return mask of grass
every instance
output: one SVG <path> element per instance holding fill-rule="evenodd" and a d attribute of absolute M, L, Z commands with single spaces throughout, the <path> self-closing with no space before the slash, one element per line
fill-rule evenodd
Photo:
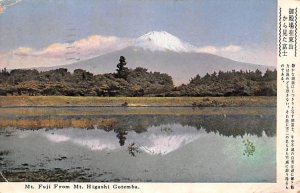
<path fill-rule="evenodd" d="M 64 128 L 68 127 L 85 128 L 90 128 L 94 126 L 95 126 L 103 128 L 112 128 L 115 123 L 116 125 L 117 121 L 116 119 L 87 119 L 83 118 L 77 119 L 68 119 L 54 118 L 50 118 L 48 119 L 33 119 L 35 120 L 29 119 L 0 119 L 0 127 L 11 127 L 9 126 L 20 128 L 29 128 L 33 129 L 46 128 Z"/>
<path fill-rule="evenodd" d="M 32 116 L 41 118 L 45 117 L 60 116 L 88 116 L 111 115 L 243 115 L 241 114 L 249 115 L 272 114 L 276 112 L 276 108 L 254 108 L 250 107 L 236 108 L 219 108 L 221 107 L 213 108 L 196 108 L 174 107 L 176 108 L 168 107 L 164 107 L 156 108 L 146 107 L 130 108 L 124 107 L 108 108 L 94 107 L 88 108 L 84 107 L 66 108 L 21 108 L 2 108 L 0 112 L 0 123 L 4 119 L 16 119 L 24 117 L 32 117 Z"/>
<path fill-rule="evenodd" d="M 66 128 L 70 127 L 81 128 L 105 128 L 110 129 L 115 127 L 120 121 L 121 117 L 130 115 L 134 117 L 137 115 L 170 115 L 174 116 L 193 115 L 220 115 L 224 116 L 237 115 L 274 115 L 277 109 L 273 108 L 253 108 L 249 107 L 237 108 L 195 108 L 175 107 L 177 108 L 168 107 L 150 108 L 152 107 L 130 108 L 125 107 L 107 108 L 96 107 L 90 108 L 81 108 L 83 107 L 57 109 L 49 108 L 27 108 L 19 107 L 17 108 L 2 108 L 0 114 L 0 129 L 2 128 L 11 127 L 36 129 L 45 128 Z M 164 128 L 168 131 L 168 129 Z"/>
<path fill-rule="evenodd" d="M 239 97 L 80 97 L 58 96 L 0 96 L 0 107 L 25 106 L 130 106 L 128 107 L 140 106 L 199 106 L 203 107 L 208 106 L 276 106 L 276 97 L 261 97 L 255 96 Z"/>

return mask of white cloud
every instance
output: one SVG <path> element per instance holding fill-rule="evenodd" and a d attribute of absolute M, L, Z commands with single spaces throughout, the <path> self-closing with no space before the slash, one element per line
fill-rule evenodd
<path fill-rule="evenodd" d="M 237 52 L 222 52 L 218 55 L 225 57 L 238 61 L 243 62 L 251 63 L 255 64 L 266 65 L 275 67 L 277 63 L 277 52 L 276 47 L 267 46 L 261 45 L 260 46 L 256 45 L 249 45 Z"/>
<path fill-rule="evenodd" d="M 231 45 L 221 48 L 221 51 L 226 52 L 239 52 L 242 48 L 240 46 L 234 45 Z"/>
<path fill-rule="evenodd" d="M 123 48 L 127 46 L 130 41 L 126 39 L 122 39 L 112 36 L 107 36 L 93 35 L 86 38 L 76 41 L 72 43 L 55 43 L 48 46 L 39 50 L 35 50 L 31 48 L 25 47 L 21 47 L 13 51 L 15 55 L 43 57 L 54 58 L 66 58 L 70 55 L 75 55 L 82 58 L 88 58 L 96 55 L 100 55 Z"/>
<path fill-rule="evenodd" d="M 225 52 L 238 52 L 242 50 L 243 49 L 239 46 L 235 45 L 227 45 L 229 46 L 221 47 L 209 46 L 201 47 L 193 49 L 193 51 L 197 52 L 201 52 L 213 54 L 219 54 Z"/>
<path fill-rule="evenodd" d="M 0 68 L 4 68 L 4 67 L 9 69 L 20 68 L 32 68 L 45 66 L 49 67 L 67 63 L 65 59 L 50 58 L 31 56 L 33 55 L 28 55 L 25 51 L 25 49 L 18 50 L 18 55 L 16 55 L 13 51 L 3 54 L 0 55 Z"/>
<path fill-rule="evenodd" d="M 5 8 L 4 7 L 0 5 L 0 14 L 4 12 L 5 10 Z"/>
<path fill-rule="evenodd" d="M 5 12 L 5 10 L 9 7 L 13 6 L 22 1 L 23 0 L 3 0 L 1 1 L 0 2 L 0 14 Z"/>
<path fill-rule="evenodd" d="M 41 49 L 36 49 L 28 47 L 20 47 L 16 49 L 6 53 L 0 55 L 0 67 L 13 68 L 43 67 L 47 67 L 68 64 L 73 63 L 79 60 L 84 60 L 101 55 L 114 51 L 122 49 L 130 45 L 132 41 L 130 39 L 120 38 L 113 36 L 109 36 L 93 35 L 86 38 L 81 39 L 72 43 L 54 43 L 45 47 Z"/>
<path fill-rule="evenodd" d="M 230 58 L 230 59 L 242 62 L 257 64 L 272 66 L 276 66 L 277 62 L 276 52 L 276 48 L 271 48 L 267 45 L 262 45 L 258 46 L 256 45 L 248 45 L 244 47 L 232 44 L 227 46 L 222 47 L 210 46 L 201 47 L 192 49 L 195 52 L 200 52 L 218 55 L 223 57 Z"/>
<path fill-rule="evenodd" d="M 206 53 L 215 54 L 219 51 L 218 50 L 216 47 L 212 46 L 205 46 L 207 47 L 202 47 L 194 49 L 195 52 L 202 52 Z"/>
<path fill-rule="evenodd" d="M 15 52 L 16 55 L 28 55 L 33 51 L 32 48 L 26 47 L 20 47 L 16 49 Z"/>

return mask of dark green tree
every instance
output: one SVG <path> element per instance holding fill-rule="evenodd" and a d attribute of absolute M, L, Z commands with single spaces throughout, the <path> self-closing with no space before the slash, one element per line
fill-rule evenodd
<path fill-rule="evenodd" d="M 117 65 L 117 78 L 121 78 L 126 79 L 128 74 L 129 69 L 126 67 L 124 66 L 127 64 L 126 59 L 124 56 L 120 56 L 119 63 Z"/>

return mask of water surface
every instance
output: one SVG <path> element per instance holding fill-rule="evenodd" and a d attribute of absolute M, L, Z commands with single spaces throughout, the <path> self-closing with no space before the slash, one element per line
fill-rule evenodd
<path fill-rule="evenodd" d="M 275 114 L 265 114 L 249 115 L 245 113 L 241 115 L 191 115 L 101 115 L 100 117 L 117 119 L 118 123 L 109 128 L 94 127 L 85 129 L 72 127 L 62 128 L 45 128 L 32 130 L 28 128 L 5 127 L 1 129 L 0 138 L 0 151 L 10 152 L 2 156 L 0 160 L 2 171 L 29 171 L 41 169 L 54 170 L 58 168 L 69 171 L 82 171 L 86 181 L 119 181 L 150 182 L 276 182 L 276 139 Z M 90 120 L 96 117 L 91 115 Z"/>

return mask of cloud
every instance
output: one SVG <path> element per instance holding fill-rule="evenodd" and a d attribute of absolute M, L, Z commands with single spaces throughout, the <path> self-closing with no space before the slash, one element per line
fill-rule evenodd
<path fill-rule="evenodd" d="M 201 52 L 213 54 L 218 54 L 226 52 L 238 52 L 242 50 L 243 49 L 239 46 L 235 45 L 229 45 L 225 47 L 221 47 L 209 46 L 201 47 L 193 49 L 194 52 Z"/>
<path fill-rule="evenodd" d="M 16 4 L 21 2 L 23 0 L 4 0 L 0 1 L 0 14 L 5 12 L 5 10 L 9 7 L 16 5 Z"/>
<path fill-rule="evenodd" d="M 86 38 L 70 43 L 55 43 L 48 46 L 39 50 L 36 50 L 32 48 L 26 47 L 20 47 L 13 51 L 15 55 L 22 56 L 28 56 L 41 57 L 61 59 L 71 57 L 76 57 L 86 59 L 94 56 L 98 56 L 109 52 L 121 49 L 127 46 L 130 41 L 126 39 L 123 39 L 112 36 L 107 36 L 93 35 Z"/>
<path fill-rule="evenodd" d="M 237 61 L 250 63 L 264 65 L 271 66 L 275 67 L 277 63 L 277 52 L 276 47 L 274 47 L 266 45 L 248 45 L 244 47 L 240 51 L 234 52 L 223 52 L 218 55 L 229 58 Z"/>
<path fill-rule="evenodd" d="M 239 46 L 233 45 L 229 45 L 229 46 L 221 48 L 221 51 L 226 52 L 239 52 L 242 48 Z"/>
<path fill-rule="evenodd" d="M 18 49 L 19 53 L 17 56 L 14 52 L 15 51 L 11 51 L 4 54 L 0 54 L 0 68 L 4 68 L 4 67 L 9 69 L 22 68 L 31 68 L 47 66 L 47 67 L 58 66 L 56 65 L 66 64 L 66 60 L 64 59 L 38 57 L 26 54 L 26 49 Z"/>
<path fill-rule="evenodd" d="M 4 12 L 5 10 L 5 8 L 4 7 L 0 5 L 0 14 Z"/>
<path fill-rule="evenodd" d="M 276 47 L 271 47 L 267 45 L 252 45 L 242 46 L 230 44 L 230 45 L 222 47 L 210 46 L 201 47 L 192 49 L 192 51 L 213 54 L 232 59 L 237 61 L 250 63 L 257 64 L 272 66 L 276 66 L 277 62 L 276 51 Z"/>
<path fill-rule="evenodd" d="M 17 55 L 23 56 L 30 55 L 31 54 L 33 50 L 31 49 L 33 48 L 25 47 L 20 47 L 18 48 L 13 52 Z"/>
<path fill-rule="evenodd" d="M 205 46 L 207 47 L 202 47 L 194 49 L 195 52 L 202 52 L 206 53 L 215 54 L 219 51 L 218 50 L 216 47 L 212 46 Z"/>
<path fill-rule="evenodd" d="M 54 43 L 43 48 L 39 49 L 28 47 L 20 47 L 5 53 L 0 54 L 0 67 L 12 68 L 39 67 L 47 67 L 68 64 L 70 64 L 80 60 L 85 60 L 91 58 L 122 49 L 132 44 L 133 40 L 124 38 L 120 38 L 113 36 L 109 36 L 94 35 L 69 43 Z"/>

